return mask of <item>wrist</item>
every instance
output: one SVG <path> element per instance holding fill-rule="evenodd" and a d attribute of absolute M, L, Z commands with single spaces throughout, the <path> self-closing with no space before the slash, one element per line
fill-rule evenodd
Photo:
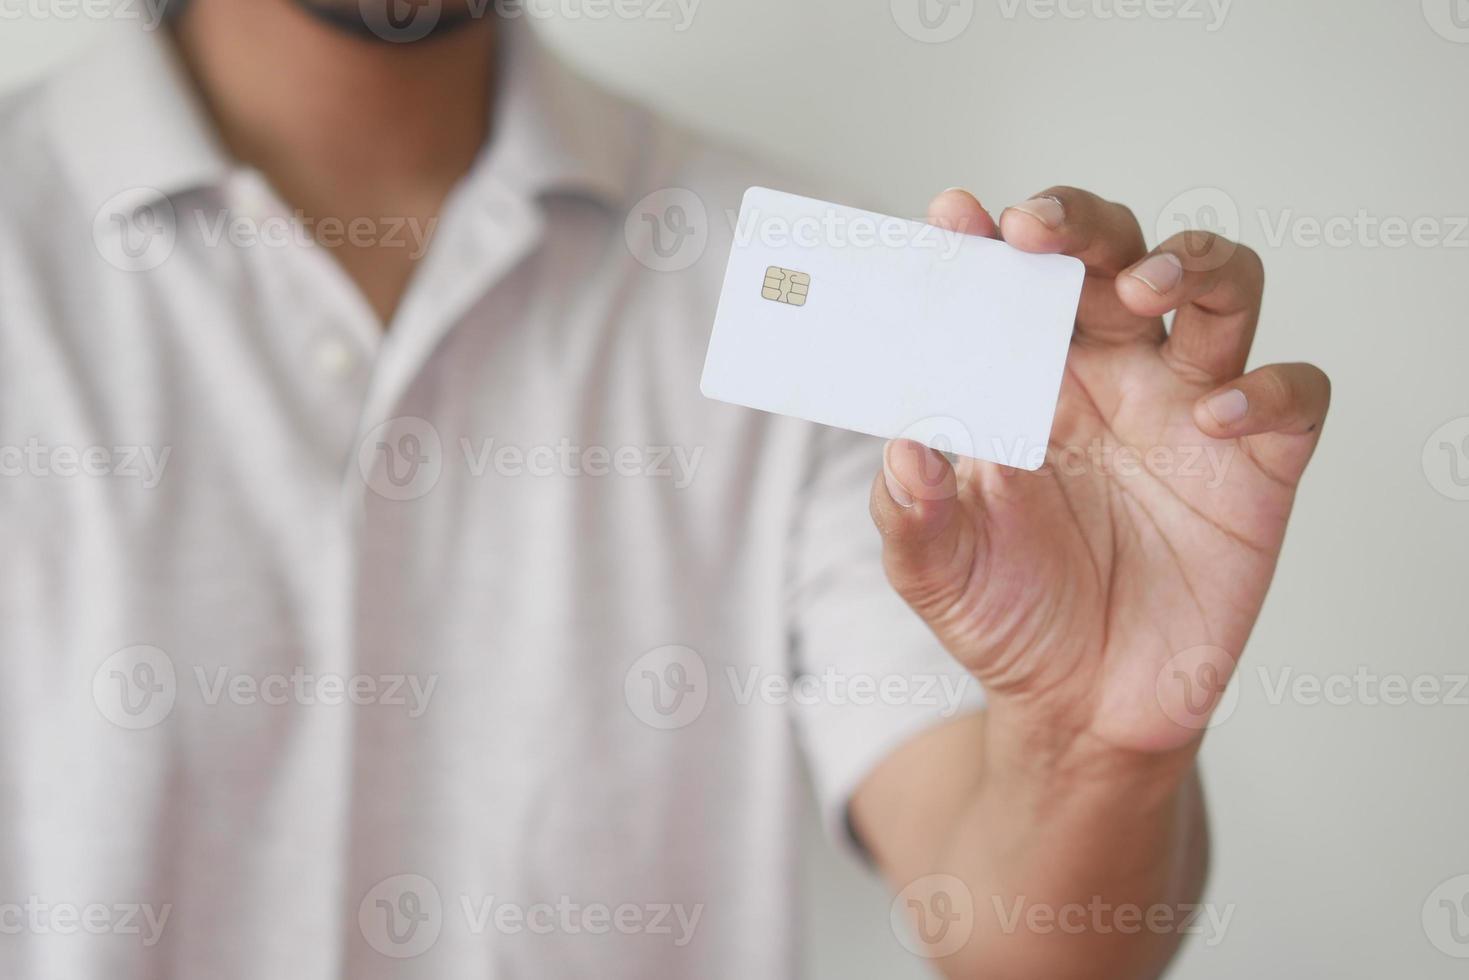
<path fill-rule="evenodd" d="M 1112 745 L 1073 719 L 1087 717 L 1085 712 L 1058 711 L 1026 701 L 1002 696 L 991 697 L 987 706 L 984 745 L 984 783 L 1013 801 L 1029 799 L 1039 804 L 1063 800 L 1106 807 L 1117 805 L 1133 811 L 1169 807 L 1192 773 L 1199 743 L 1163 752 L 1146 752 Z"/>

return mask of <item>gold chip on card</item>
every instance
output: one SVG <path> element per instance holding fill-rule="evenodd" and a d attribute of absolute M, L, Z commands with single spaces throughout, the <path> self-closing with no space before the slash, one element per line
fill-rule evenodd
<path fill-rule="evenodd" d="M 809 274 L 771 265 L 766 271 L 762 289 L 762 296 L 768 300 L 799 307 L 806 305 L 811 279 Z"/>

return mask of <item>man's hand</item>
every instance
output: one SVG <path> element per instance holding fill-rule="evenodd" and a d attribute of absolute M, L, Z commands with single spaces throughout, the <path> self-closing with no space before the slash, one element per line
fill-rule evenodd
<path fill-rule="evenodd" d="M 909 441 L 892 443 L 873 489 L 872 514 L 885 537 L 888 578 L 952 653 L 984 683 L 995 708 L 1011 706 L 1060 737 L 1146 753 L 1175 749 L 1196 742 L 1258 615 L 1275 566 L 1298 482 L 1317 442 L 1329 399 L 1328 378 L 1311 364 L 1280 364 L 1243 373 L 1261 307 L 1264 271 L 1254 251 L 1204 233 L 1186 231 L 1148 252 L 1132 212 L 1080 190 L 1059 187 L 1002 214 L 998 230 L 973 196 L 949 191 L 932 203 L 930 221 L 962 231 L 1000 236 L 1023 251 L 1071 254 L 1086 263 L 1087 275 L 1046 465 L 1038 474 L 962 458 L 956 470 L 943 456 Z M 1176 310 L 1171 333 L 1161 317 Z"/>
<path fill-rule="evenodd" d="M 1157 977 L 1179 944 L 1180 930 L 1124 928 L 1121 921 L 1087 919 L 1083 930 L 1029 930 L 999 910 L 1141 909 L 1178 923 L 1202 892 L 1208 852 L 1205 812 L 1193 761 L 1200 739 L 1256 620 L 1275 567 L 1298 482 L 1317 444 L 1329 399 L 1329 380 L 1306 364 L 1274 365 L 1243 373 L 1261 308 L 1263 270 L 1253 251 L 1205 233 L 1185 232 L 1149 251 L 1129 210 L 1073 188 L 1055 188 L 1003 213 L 998 227 L 971 194 L 947 191 L 930 206 L 932 223 L 966 233 L 998 237 L 1025 251 L 1066 253 L 1084 261 L 1087 274 L 1045 467 L 1033 473 L 963 458 L 955 468 L 943 456 L 909 441 L 890 443 L 872 489 L 872 514 L 883 535 L 887 577 L 951 652 L 988 690 L 986 711 L 913 738 L 879 766 L 852 797 L 852 824 L 911 909 L 973 909 L 962 935 L 931 954 L 955 977 Z"/>

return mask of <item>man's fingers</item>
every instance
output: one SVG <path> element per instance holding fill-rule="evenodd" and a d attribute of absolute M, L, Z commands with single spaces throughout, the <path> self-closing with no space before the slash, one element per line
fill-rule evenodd
<path fill-rule="evenodd" d="M 954 468 L 943 454 L 910 440 L 896 438 L 885 445 L 881 478 L 874 488 L 874 516 L 882 531 L 899 530 L 909 533 L 937 529 L 936 518 L 944 517 L 954 505 L 958 492 L 958 479 Z"/>
<path fill-rule="evenodd" d="M 1144 236 L 1133 213 L 1126 207 L 1074 188 L 1056 187 L 1008 209 L 1001 216 L 1001 232 L 1007 242 L 1024 251 L 1067 254 L 1078 258 L 1087 266 L 1087 278 L 1077 318 L 1078 337 L 1112 343 L 1124 343 L 1144 339 L 1159 343 L 1166 337 L 1162 320 L 1155 315 L 1139 315 L 1125 306 L 1118 297 L 1112 282 L 1117 273 L 1146 253 Z"/>
<path fill-rule="evenodd" d="M 1316 366 L 1303 363 L 1267 365 L 1236 379 L 1200 399 L 1194 406 L 1194 420 L 1201 431 L 1215 438 L 1232 438 L 1271 433 L 1294 435 L 1318 435 L 1327 413 L 1331 394 L 1330 378 Z"/>
<path fill-rule="evenodd" d="M 1091 193 L 1068 187 L 1054 187 L 1004 211 L 1000 219 L 1000 230 L 1005 241 L 1023 251 L 1067 254 L 1080 259 L 1091 272 L 1111 277 L 1145 254 L 1146 246 L 1142 231 L 1134 215 L 1126 206 L 1107 201 Z"/>
<path fill-rule="evenodd" d="M 884 566 L 890 582 L 920 615 L 931 615 L 953 600 L 954 592 L 967 577 L 962 572 L 959 542 L 974 537 L 963 529 L 958 501 L 959 481 L 955 469 L 943 454 L 908 439 L 886 443 L 882 470 L 874 477 L 869 508 L 883 539 Z M 956 233 L 991 238 L 999 237 L 995 220 L 971 192 L 953 187 L 936 196 L 928 207 L 928 223 Z"/>
<path fill-rule="evenodd" d="M 882 471 L 874 478 L 869 509 L 883 538 L 885 571 L 897 591 L 923 616 L 936 615 L 953 602 L 966 577 L 965 571 L 973 555 L 972 533 L 963 519 L 958 498 L 958 480 L 954 469 L 942 454 L 909 440 L 895 440 L 886 444 Z"/>
<path fill-rule="evenodd" d="M 1241 374 L 1248 359 L 1260 313 L 1264 286 L 1264 270 L 1259 256 L 1253 250 L 1206 232 L 1190 231 L 1175 235 L 1117 277 L 1116 292 L 1128 309 L 1142 316 L 1159 316 L 1171 310 L 1177 310 L 1164 354 L 1175 364 L 1210 379 L 1225 380 Z"/>
<path fill-rule="evenodd" d="M 992 217 L 973 194 L 960 188 L 952 188 L 940 194 L 931 201 L 928 210 L 928 223 L 957 233 L 990 238 L 998 237 L 998 228 Z"/>
<path fill-rule="evenodd" d="M 1086 279 L 1081 304 L 1081 317 L 1085 333 L 1111 338 L 1129 338 L 1141 331 L 1154 332 L 1159 343 L 1165 338 L 1161 320 L 1139 317 L 1128 310 L 1118 299 L 1109 276 L 1090 276 Z M 952 188 L 939 195 L 930 203 L 927 221 L 935 226 L 962 233 L 991 238 L 999 237 L 999 227 L 973 194 L 963 189 Z"/>

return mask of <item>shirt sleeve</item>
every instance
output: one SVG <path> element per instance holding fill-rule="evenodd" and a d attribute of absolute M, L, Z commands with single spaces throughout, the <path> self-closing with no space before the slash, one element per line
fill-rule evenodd
<path fill-rule="evenodd" d="M 869 515 L 869 489 L 881 463 L 881 440 L 818 425 L 794 532 L 789 587 L 794 682 L 807 695 L 794 700 L 795 724 L 806 755 L 824 825 L 841 848 L 865 860 L 846 818 L 850 797 L 868 773 L 892 751 L 922 731 L 979 709 L 985 703 L 979 682 L 950 657 L 927 626 L 888 584 L 881 564 L 881 541 Z"/>

